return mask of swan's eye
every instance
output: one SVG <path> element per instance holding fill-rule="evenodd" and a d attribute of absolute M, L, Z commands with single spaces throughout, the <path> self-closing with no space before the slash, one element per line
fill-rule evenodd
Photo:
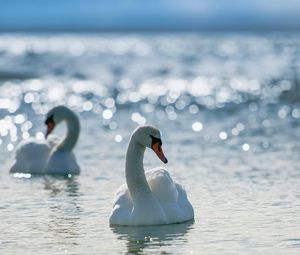
<path fill-rule="evenodd" d="M 152 146 L 157 143 L 161 146 L 162 146 L 162 142 L 160 138 L 157 138 L 151 135 L 150 136 L 152 140 L 152 142 L 151 146 Z"/>

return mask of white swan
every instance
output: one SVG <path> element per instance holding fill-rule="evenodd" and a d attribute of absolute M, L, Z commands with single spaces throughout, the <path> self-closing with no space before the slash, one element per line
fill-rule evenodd
<path fill-rule="evenodd" d="M 194 218 L 194 213 L 193 208 L 188 199 L 185 191 L 181 185 L 173 181 L 168 172 L 162 168 L 157 168 L 144 172 L 143 163 L 144 152 L 146 147 L 151 148 L 164 163 L 168 163 L 161 148 L 162 144 L 161 137 L 159 130 L 151 126 L 143 126 L 136 129 L 132 134 L 127 151 L 126 158 L 126 183 L 119 188 L 115 196 L 113 209 L 110 215 L 110 224 L 115 225 L 153 225 L 177 223 L 187 221 Z"/>
<path fill-rule="evenodd" d="M 72 151 L 78 139 L 80 130 L 79 118 L 68 108 L 64 106 L 57 106 L 50 110 L 47 114 L 45 123 L 47 126 L 47 131 L 46 135 L 47 141 L 40 141 L 32 138 L 20 143 L 15 153 L 15 161 L 10 170 L 11 173 L 20 173 L 43 174 L 57 174 L 61 175 L 74 174 L 79 174 L 80 170 L 75 157 Z M 66 138 L 60 143 L 58 141 L 58 137 L 50 135 L 56 125 L 63 121 L 66 121 L 68 130 Z"/>

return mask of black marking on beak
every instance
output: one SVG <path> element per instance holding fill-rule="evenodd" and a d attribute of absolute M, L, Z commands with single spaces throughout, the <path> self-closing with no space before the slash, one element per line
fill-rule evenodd
<path fill-rule="evenodd" d="M 151 146 L 152 148 L 154 144 L 159 143 L 160 146 L 162 146 L 162 142 L 160 138 L 157 138 L 151 135 L 150 136 L 152 140 Z"/>
<path fill-rule="evenodd" d="M 47 126 L 47 130 L 45 136 L 47 140 L 48 135 L 52 132 L 55 126 L 55 123 L 53 119 L 53 115 L 52 115 L 46 119 L 45 123 Z"/>
<path fill-rule="evenodd" d="M 55 125 L 55 123 L 53 119 L 53 115 L 49 116 L 46 120 L 45 123 L 47 126 L 50 122 L 51 123 Z"/>

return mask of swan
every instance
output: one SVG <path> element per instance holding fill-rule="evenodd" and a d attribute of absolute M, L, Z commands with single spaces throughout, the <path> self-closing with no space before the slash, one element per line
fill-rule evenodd
<path fill-rule="evenodd" d="M 61 175 L 76 174 L 80 174 L 80 169 L 76 161 L 75 155 L 73 154 L 72 150 L 75 146 L 79 136 L 80 128 L 79 120 L 75 113 L 65 106 L 56 106 L 47 113 L 45 124 L 47 125 L 46 140 L 38 140 L 31 138 L 20 143 L 15 153 L 15 157 L 14 162 L 10 169 L 10 173 L 50 174 L 57 174 Z M 58 137 L 51 134 L 57 124 L 66 120 L 68 132 L 65 139 L 60 143 Z"/>
<path fill-rule="evenodd" d="M 111 225 L 154 225 L 169 224 L 183 222 L 194 219 L 194 211 L 192 206 L 188 199 L 185 191 L 183 187 L 172 179 L 168 171 L 163 168 L 155 168 L 145 172 L 143 165 L 144 152 L 146 147 L 151 148 L 164 163 L 167 163 L 168 161 L 163 152 L 162 147 L 161 135 L 159 130 L 152 126 L 141 126 L 136 129 L 131 136 L 126 155 L 126 168 L 125 172 L 126 178 L 126 184 L 123 184 L 117 191 L 115 195 L 113 209 L 110 215 L 109 221 Z"/>

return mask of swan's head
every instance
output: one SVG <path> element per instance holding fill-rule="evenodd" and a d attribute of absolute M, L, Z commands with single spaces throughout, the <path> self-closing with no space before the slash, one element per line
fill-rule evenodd
<path fill-rule="evenodd" d="M 161 160 L 165 163 L 169 162 L 168 161 L 163 152 L 162 147 L 161 133 L 158 129 L 152 126 L 142 126 L 137 128 L 134 132 L 132 136 L 138 143 L 145 147 L 151 148 Z"/>
<path fill-rule="evenodd" d="M 75 115 L 70 109 L 65 106 L 57 106 L 48 111 L 48 114 L 47 112 L 45 123 L 47 126 L 46 138 L 47 138 L 49 134 L 53 131 L 56 125 L 65 120 L 70 118 L 70 116 L 75 116 Z"/>

